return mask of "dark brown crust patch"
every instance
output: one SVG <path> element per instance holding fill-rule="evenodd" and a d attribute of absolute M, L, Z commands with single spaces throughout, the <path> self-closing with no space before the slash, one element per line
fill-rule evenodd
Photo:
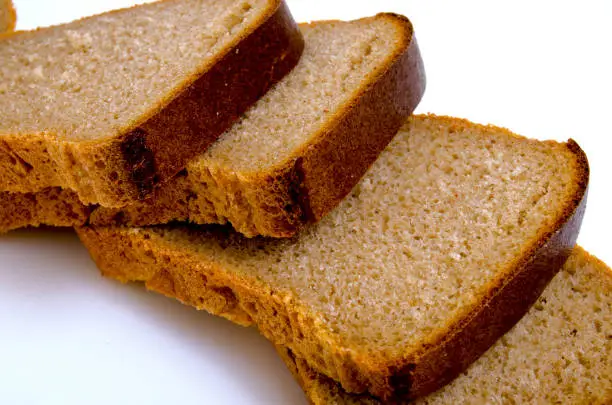
<path fill-rule="evenodd" d="M 139 198 L 142 199 L 152 192 L 153 188 L 158 180 L 156 174 L 155 161 L 153 153 L 147 146 L 146 131 L 140 128 L 136 128 L 127 135 L 121 144 L 121 151 L 126 163 L 126 169 L 131 176 L 131 180 L 137 187 Z"/>
<path fill-rule="evenodd" d="M 285 206 L 285 210 L 290 218 L 295 218 L 299 222 L 305 223 L 314 220 L 314 215 L 307 196 L 308 196 L 304 183 L 305 178 L 303 166 L 303 158 L 299 157 L 295 162 L 294 167 L 290 174 L 288 192 L 291 202 Z"/>

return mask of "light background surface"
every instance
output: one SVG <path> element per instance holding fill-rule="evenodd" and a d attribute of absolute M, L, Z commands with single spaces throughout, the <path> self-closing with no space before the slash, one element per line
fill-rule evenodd
<path fill-rule="evenodd" d="M 299 388 L 276 355 L 271 346 L 252 329 L 245 329 L 134 286 L 103 279 L 72 231 L 29 230 L 0 235 L 0 404 L 251 404 L 307 404 Z M 578 243 L 607 262 L 612 263 L 609 231 L 612 227 L 610 180 L 612 173 L 611 141 L 612 91 L 612 3 L 605 1 L 521 1 L 503 2 L 473 1 L 350 1 L 288 0 L 296 20 L 351 19 L 386 11 L 406 14 L 413 22 L 426 66 L 428 81 L 426 94 L 417 111 L 460 116 L 482 123 L 494 123 L 533 138 L 564 140 L 574 138 L 588 154 L 591 168 L 589 202 Z M 58 23 L 133 3 L 126 0 L 69 1 L 65 0 L 15 0 L 19 30 Z"/>

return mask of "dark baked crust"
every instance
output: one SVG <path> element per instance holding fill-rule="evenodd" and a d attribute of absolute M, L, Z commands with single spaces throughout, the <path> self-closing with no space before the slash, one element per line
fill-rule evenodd
<path fill-rule="evenodd" d="M 13 5 L 11 0 L 0 0 L 0 38 L 4 34 L 10 33 L 15 29 L 16 23 L 16 13 Z"/>
<path fill-rule="evenodd" d="M 91 207 L 81 204 L 75 192 L 55 187 L 34 193 L 18 193 L 0 192 L 0 233 L 14 229 L 29 226 L 51 225 L 61 227 L 66 227 L 82 225 L 86 222 L 91 212 Z"/>
<path fill-rule="evenodd" d="M 166 182 L 185 166 L 189 160 L 201 153 L 239 117 L 243 112 L 295 66 L 303 50 L 303 39 L 284 2 L 280 0 L 271 0 L 269 8 L 255 26 L 248 30 L 195 77 L 185 79 L 185 86 L 178 94 L 170 95 L 131 129 L 118 136 L 89 142 L 65 142 L 48 133 L 30 134 L 12 134 L 3 136 L 2 149 L 0 156 L 0 189 L 12 192 L 34 192 L 47 187 L 58 186 L 75 190 L 83 202 L 100 204 L 110 207 L 119 207 L 149 196 L 156 185 Z"/>

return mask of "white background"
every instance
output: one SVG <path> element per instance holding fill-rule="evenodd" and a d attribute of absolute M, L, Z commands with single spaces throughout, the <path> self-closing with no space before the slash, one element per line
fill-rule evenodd
<path fill-rule="evenodd" d="M 102 278 L 71 231 L 17 231 L 0 237 L 0 404 L 278 404 L 306 404 L 300 389 L 275 355 L 271 346 L 252 329 L 245 329 L 146 291 L 139 286 L 127 286 Z M 607 262 L 612 263 L 609 231 L 612 227 L 611 195 L 612 79 L 612 8 L 607 1 L 554 2 L 514 1 L 509 2 L 441 1 L 288 1 L 297 20 L 358 18 L 386 10 L 407 15 L 413 22 L 425 62 L 428 78 L 426 96 L 417 111 L 465 117 L 481 123 L 494 123 L 530 137 L 563 140 L 574 138 L 589 155 L 591 174 L 588 209 L 578 243 Z M 132 3 L 127 1 L 16 0 L 20 30 L 60 22 Z"/>

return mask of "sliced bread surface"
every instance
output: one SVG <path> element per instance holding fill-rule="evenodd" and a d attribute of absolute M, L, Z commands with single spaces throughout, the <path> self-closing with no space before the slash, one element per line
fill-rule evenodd
<path fill-rule="evenodd" d="M 612 272 L 608 266 L 577 246 L 568 260 L 523 319 L 453 382 L 432 394 L 414 401 L 414 405 L 471 404 L 500 404 L 504 403 L 531 404 L 603 405 L 612 403 L 612 302 Z M 364 395 L 348 394 L 333 380 L 312 370 L 304 360 L 295 358 L 289 350 L 277 345 L 277 350 L 304 390 L 311 403 L 315 405 L 379 405 L 380 401 Z"/>
<path fill-rule="evenodd" d="M 340 382 L 348 392 L 367 392 L 384 399 L 408 399 L 437 390 L 465 369 L 522 317 L 566 259 L 574 245 L 583 214 L 588 176 L 587 159 L 575 142 L 561 143 L 525 139 L 500 128 L 482 126 L 447 117 L 419 116 L 410 119 L 348 197 L 327 216 L 292 239 L 245 238 L 225 227 L 176 226 L 143 228 L 109 227 L 84 227 L 77 230 L 103 274 L 124 281 L 143 281 L 149 288 L 244 325 L 255 325 L 272 342 L 286 347 L 315 370 Z"/>
<path fill-rule="evenodd" d="M 413 110 L 423 94 L 425 82 L 423 65 L 409 20 L 393 14 L 383 14 L 351 22 L 329 21 L 301 25 L 306 44 L 302 58 L 294 70 L 260 100 L 206 152 L 190 163 L 182 174 L 156 192 L 153 199 L 118 210 L 91 206 L 89 223 L 142 225 L 166 223 L 175 220 L 203 223 L 231 223 L 235 229 L 249 236 L 262 235 L 278 237 L 292 236 L 307 223 L 317 221 L 333 208 L 354 186 Z M 20 215 L 9 215 L 16 208 L 8 202 L 24 197 L 7 194 L 0 196 L 3 215 L 0 226 L 4 231 L 26 225 L 80 225 L 83 217 L 67 218 L 59 211 L 53 215 L 35 213 L 36 206 L 58 207 L 58 199 L 72 207 L 68 212 L 85 211 L 72 192 L 48 189 L 41 192 L 30 201 L 30 208 L 19 206 Z M 50 194 L 53 198 L 45 203 Z"/>
<path fill-rule="evenodd" d="M 163 183 L 183 169 L 189 160 L 201 153 L 277 81 L 296 64 L 303 49 L 303 39 L 285 4 L 279 0 L 164 0 L 98 15 L 67 24 L 9 35 L 0 44 L 0 190 L 12 192 L 35 192 L 48 187 L 63 187 L 75 191 L 83 202 L 119 207 L 149 196 L 157 184 Z"/>
<path fill-rule="evenodd" d="M 16 13 L 13 5 L 11 0 L 0 0 L 0 35 L 14 30 L 16 22 Z"/>

